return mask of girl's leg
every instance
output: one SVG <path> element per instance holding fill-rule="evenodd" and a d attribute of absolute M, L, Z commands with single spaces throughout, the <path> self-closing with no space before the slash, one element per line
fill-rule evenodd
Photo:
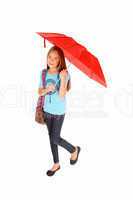
<path fill-rule="evenodd" d="M 50 136 L 50 144 L 53 157 L 54 164 L 55 163 L 59 163 L 59 159 L 58 148 L 57 144 L 54 144 Z"/>
<path fill-rule="evenodd" d="M 59 145 L 61 146 L 71 153 L 75 152 L 76 149 L 75 146 L 74 146 L 67 141 L 61 137 L 60 138 L 61 130 L 63 123 L 65 115 L 65 114 L 63 115 L 56 115 L 53 117 L 53 121 L 51 133 L 51 137 L 52 143 L 56 144 L 54 145 Z"/>
<path fill-rule="evenodd" d="M 58 147 L 56 143 L 55 145 L 52 141 L 51 136 L 52 127 L 53 123 L 53 118 L 51 114 L 49 113 L 47 113 L 45 112 L 46 123 L 48 130 L 50 143 L 52 155 L 53 155 L 53 159 L 54 163 L 59 163 L 59 162 Z"/>

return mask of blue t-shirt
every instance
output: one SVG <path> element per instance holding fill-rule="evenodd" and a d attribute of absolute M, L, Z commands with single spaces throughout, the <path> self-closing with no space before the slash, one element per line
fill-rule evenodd
<path fill-rule="evenodd" d="M 66 108 L 66 97 L 64 96 L 65 97 L 60 97 L 59 94 L 60 80 L 59 73 L 55 74 L 49 74 L 47 70 L 46 76 L 46 80 L 45 84 L 46 83 L 45 87 L 46 87 L 50 84 L 52 83 L 56 85 L 56 89 L 52 92 L 47 93 L 45 96 L 44 105 L 43 110 L 47 112 L 52 114 L 56 114 L 60 115 L 65 114 Z M 39 87 L 43 87 L 42 80 L 42 72 L 41 70 L 40 76 L 40 80 Z M 68 73 L 66 82 L 67 81 L 70 79 L 70 74 Z"/>

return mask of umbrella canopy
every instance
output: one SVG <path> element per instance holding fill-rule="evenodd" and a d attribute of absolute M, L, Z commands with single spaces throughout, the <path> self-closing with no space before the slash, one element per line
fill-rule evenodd
<path fill-rule="evenodd" d="M 92 54 L 82 45 L 77 42 L 71 37 L 67 36 L 63 34 L 55 33 L 49 33 L 37 32 L 40 36 L 44 38 L 44 47 L 46 47 L 45 40 L 47 40 L 54 45 L 58 46 L 59 47 L 63 50 L 65 57 L 74 65 L 89 77 L 94 80 L 106 87 L 107 87 L 106 81 L 103 73 L 99 62 L 97 58 Z"/>

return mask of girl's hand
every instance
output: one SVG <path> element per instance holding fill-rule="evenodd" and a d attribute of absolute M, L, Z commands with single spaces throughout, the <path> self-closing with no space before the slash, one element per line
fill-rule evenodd
<path fill-rule="evenodd" d="M 48 92 L 56 90 L 55 89 L 55 85 L 54 84 L 50 84 L 45 88 L 39 88 L 38 91 L 39 96 L 41 96 L 48 93 Z"/>
<path fill-rule="evenodd" d="M 38 91 L 39 96 L 42 96 L 44 94 L 45 90 L 44 88 L 39 88 Z"/>
<path fill-rule="evenodd" d="M 52 84 L 49 84 L 46 88 L 48 93 L 49 92 L 53 92 L 55 89 L 55 85 L 51 83 Z"/>
<path fill-rule="evenodd" d="M 68 72 L 66 71 L 68 70 L 64 69 L 60 72 L 59 77 L 60 75 L 60 79 L 66 79 L 67 77 Z"/>

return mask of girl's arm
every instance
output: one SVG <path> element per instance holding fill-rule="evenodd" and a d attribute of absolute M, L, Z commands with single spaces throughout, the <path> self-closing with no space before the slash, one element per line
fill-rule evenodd
<path fill-rule="evenodd" d="M 56 90 L 55 89 L 55 85 L 51 84 L 49 85 L 45 88 L 39 87 L 38 92 L 39 96 L 46 95 L 48 92 Z"/>
<path fill-rule="evenodd" d="M 39 96 L 41 96 L 47 94 L 48 90 L 47 88 L 39 88 L 38 91 Z"/>
<path fill-rule="evenodd" d="M 66 70 L 62 70 L 60 73 L 60 79 L 61 81 L 59 91 L 59 95 L 61 98 L 65 96 L 67 91 L 67 84 L 68 78 L 67 80 L 68 76 L 68 72 Z"/>
<path fill-rule="evenodd" d="M 59 95 L 60 97 L 64 97 L 66 95 L 67 87 L 66 79 L 61 79 L 61 82 L 59 91 Z"/>

